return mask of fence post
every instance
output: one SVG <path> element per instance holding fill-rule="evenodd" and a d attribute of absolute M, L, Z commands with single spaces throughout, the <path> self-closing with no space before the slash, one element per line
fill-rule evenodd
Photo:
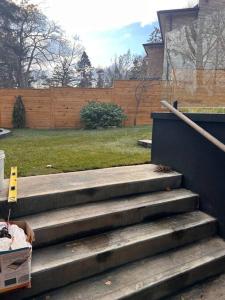
<path fill-rule="evenodd" d="M 51 87 L 49 88 L 50 100 L 51 112 L 50 110 L 51 118 L 51 128 L 55 129 L 55 110 L 54 95 L 54 89 L 55 88 Z"/>

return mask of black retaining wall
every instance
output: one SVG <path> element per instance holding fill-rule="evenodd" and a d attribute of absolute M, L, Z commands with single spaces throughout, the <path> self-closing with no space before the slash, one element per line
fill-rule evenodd
<path fill-rule="evenodd" d="M 153 123 L 152 163 L 167 165 L 180 172 L 184 175 L 183 182 L 183 186 L 191 190 L 200 194 L 200 209 L 216 217 L 219 222 L 219 230 L 221 235 L 225 238 L 225 153 L 212 144 L 190 127 L 171 113 L 152 113 Z M 225 114 L 185 114 L 199 125 L 217 138 L 225 144 Z"/>

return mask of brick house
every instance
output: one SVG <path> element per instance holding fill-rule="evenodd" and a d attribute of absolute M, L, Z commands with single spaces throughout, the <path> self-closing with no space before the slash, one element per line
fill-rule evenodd
<path fill-rule="evenodd" d="M 147 43 L 143 45 L 146 52 L 146 61 L 148 72 L 148 78 L 168 79 L 171 70 L 168 57 L 168 46 L 167 37 L 169 37 L 171 51 L 177 69 L 182 68 L 191 69 L 195 68 L 200 69 L 204 68 L 213 69 L 215 68 L 215 61 L 212 62 L 212 57 L 216 57 L 216 51 L 218 55 L 218 48 L 212 47 L 208 55 L 211 59 L 203 62 L 204 55 L 203 48 L 204 33 L 201 33 L 200 28 L 206 28 L 205 36 L 210 34 L 210 30 L 212 21 L 212 16 L 214 12 L 223 12 L 221 19 L 225 19 L 225 0 L 199 0 L 199 4 L 191 8 L 189 8 L 157 11 L 159 25 L 161 30 L 162 42 L 158 43 Z M 188 49 L 195 53 L 195 57 L 192 62 L 182 61 L 184 60 L 181 54 L 182 50 L 178 49 L 181 45 L 186 50 L 190 46 L 194 49 Z M 190 32 L 194 27 L 196 38 L 190 41 L 190 37 L 185 36 L 187 27 Z M 171 47 L 171 41 L 176 40 L 176 46 Z M 221 52 L 225 53 L 224 48 L 220 50 L 220 58 L 221 56 Z M 224 69 L 225 66 L 220 64 L 220 69 Z M 212 33 L 212 40 L 215 40 L 214 33 Z M 224 60 L 224 56 L 223 59 L 221 57 L 221 64 Z M 217 63 L 216 69 L 218 69 L 218 61 Z M 208 23 L 209 28 L 206 27 Z M 225 31 L 224 33 L 224 39 L 225 37 Z"/>

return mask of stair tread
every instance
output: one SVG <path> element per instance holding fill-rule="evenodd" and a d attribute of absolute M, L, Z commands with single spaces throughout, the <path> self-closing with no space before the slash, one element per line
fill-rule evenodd
<path fill-rule="evenodd" d="M 50 211 L 28 216 L 27 215 L 26 220 L 34 230 L 49 227 L 59 226 L 60 224 L 71 223 L 69 222 L 79 221 L 103 215 L 107 215 L 118 212 L 148 206 L 153 206 L 161 203 L 165 203 L 194 196 L 198 196 L 198 195 L 188 190 L 184 189 L 176 189 L 171 191 L 157 192 L 134 196 L 130 196 L 111 200 L 85 204 L 72 207 L 64 208 Z"/>
<path fill-rule="evenodd" d="M 225 273 L 222 273 L 224 274 L 209 279 L 203 282 L 199 283 L 195 285 L 190 288 L 184 290 L 178 294 L 175 295 L 165 299 L 163 300 L 216 300 L 224 300 L 225 298 Z"/>
<path fill-rule="evenodd" d="M 70 191 L 75 191 L 85 189 L 89 189 L 104 186 L 135 182 L 146 180 L 151 180 L 174 177 L 181 177 L 181 174 L 176 172 L 166 173 L 159 173 L 155 172 L 155 165 L 151 164 L 146 164 L 144 165 L 128 166 L 94 170 L 64 173 L 56 174 L 26 177 L 18 178 L 18 183 L 20 187 L 18 194 L 18 198 L 25 198 L 49 194 L 63 193 Z M 0 201 L 7 201 L 8 185 L 8 178 L 5 181 L 4 188 L 0 192 Z"/>
<path fill-rule="evenodd" d="M 50 297 L 50 299 L 59 300 L 57 299 L 80 300 L 99 299 L 103 300 L 124 299 L 132 294 L 135 295 L 141 290 L 151 287 L 157 286 L 158 284 L 194 269 L 225 256 L 225 243 L 220 237 L 214 237 L 174 250 L 132 263 L 126 265 L 105 273 L 70 285 L 49 293 L 47 293 L 42 297 Z"/>
<path fill-rule="evenodd" d="M 152 222 L 140 224 L 116 230 L 110 232 L 68 242 L 40 249 L 34 251 L 32 263 L 32 272 L 39 272 L 51 268 L 57 267 L 74 261 L 83 259 L 103 253 L 107 253 L 111 251 L 147 240 L 149 240 L 171 234 L 202 225 L 207 223 L 216 222 L 214 218 L 200 211 L 194 211 L 194 212 L 177 215 L 160 219 Z"/>

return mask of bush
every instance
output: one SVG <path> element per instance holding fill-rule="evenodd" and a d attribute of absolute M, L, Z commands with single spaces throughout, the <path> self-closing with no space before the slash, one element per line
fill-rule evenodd
<path fill-rule="evenodd" d="M 25 128 L 26 124 L 26 115 L 25 108 L 23 103 L 22 98 L 21 96 L 17 96 L 16 99 L 13 110 L 13 127 L 16 128 Z"/>
<path fill-rule="evenodd" d="M 123 122 L 126 118 L 126 116 L 124 113 L 123 109 L 119 106 L 115 104 L 111 103 L 107 103 L 94 101 L 90 101 L 86 106 L 82 108 L 80 113 L 81 119 L 84 124 L 85 128 L 90 129 L 102 128 L 117 127 L 121 127 Z"/>

